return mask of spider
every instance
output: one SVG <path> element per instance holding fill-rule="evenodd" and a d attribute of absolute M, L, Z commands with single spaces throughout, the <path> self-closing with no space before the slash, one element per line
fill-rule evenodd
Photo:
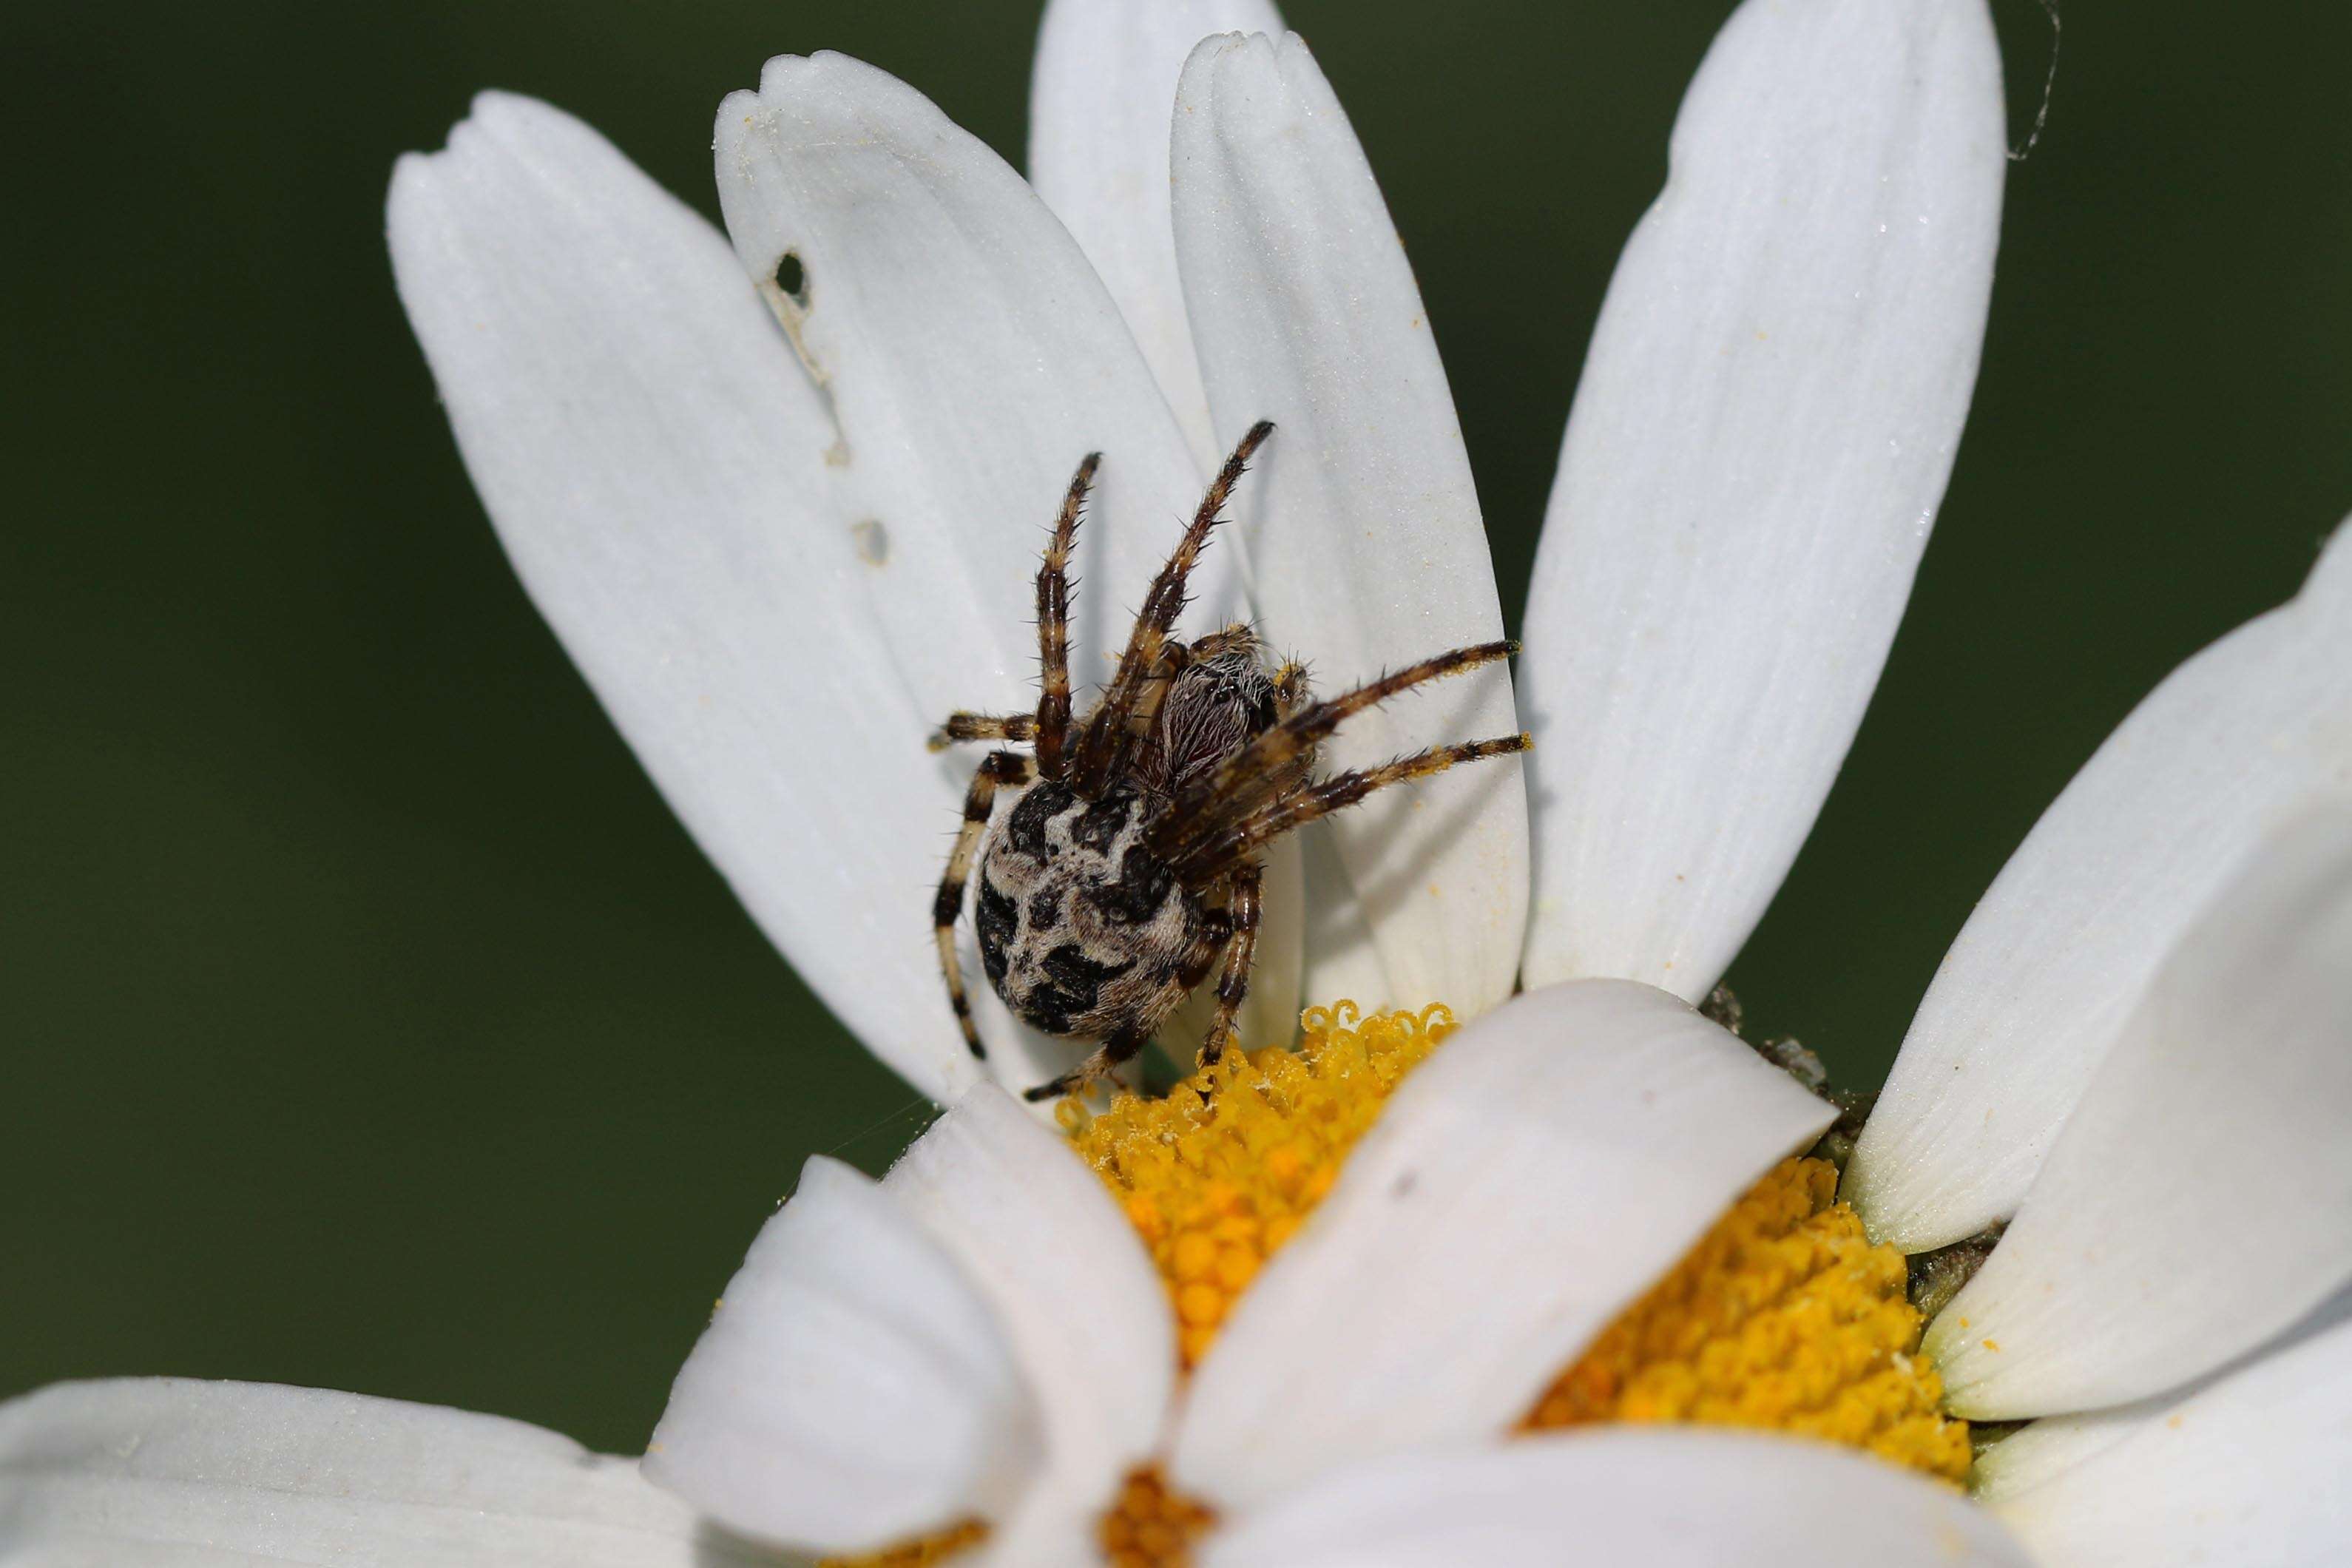
<path fill-rule="evenodd" d="M 1034 714 L 953 713 L 929 742 L 933 752 L 964 741 L 1027 742 L 1029 755 L 1003 748 L 988 752 L 974 774 L 933 909 L 937 946 L 950 1003 L 971 1054 L 983 1058 L 954 941 L 967 883 L 1001 791 L 1021 792 L 979 858 L 974 922 L 986 978 L 1014 1016 L 1051 1035 L 1101 1043 L 1079 1068 L 1025 1092 L 1032 1102 L 1077 1090 L 1138 1054 L 1175 1008 L 1221 963 L 1214 1018 L 1200 1052 L 1203 1067 L 1220 1058 L 1247 991 L 1260 913 L 1261 848 L 1280 836 L 1391 784 L 1531 746 L 1527 733 L 1429 748 L 1376 766 L 1314 778 L 1318 743 L 1349 716 L 1413 686 L 1508 658 L 1519 645 L 1501 640 L 1443 652 L 1325 701 L 1312 700 L 1304 667 L 1290 661 L 1272 668 L 1256 631 L 1238 623 L 1189 644 L 1171 637 L 1191 572 L 1250 458 L 1274 428 L 1263 420 L 1247 432 L 1213 482 L 1174 552 L 1155 578 L 1108 686 L 1092 710 L 1074 723 L 1067 658 L 1068 559 L 1101 453 L 1086 456 L 1070 481 L 1034 583 L 1042 689 Z"/>

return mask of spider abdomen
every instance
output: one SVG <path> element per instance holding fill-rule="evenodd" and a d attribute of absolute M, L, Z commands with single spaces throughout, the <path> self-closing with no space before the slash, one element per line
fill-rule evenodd
<path fill-rule="evenodd" d="M 975 918 L 982 963 L 992 988 L 1019 1018 L 1052 1035 L 1095 1039 L 1127 1031 L 1149 1035 L 1179 1003 L 1212 961 L 1215 947 L 1205 906 L 1142 842 L 1148 816 L 1139 793 L 1118 787 L 1090 801 L 1062 782 L 1049 780 L 1025 790 L 992 836 L 980 867 Z"/>

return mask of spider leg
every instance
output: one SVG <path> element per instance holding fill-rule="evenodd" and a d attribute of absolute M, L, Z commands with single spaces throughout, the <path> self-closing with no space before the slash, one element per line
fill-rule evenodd
<path fill-rule="evenodd" d="M 1216 994 L 1216 1011 L 1198 1058 L 1202 1067 L 1215 1065 L 1231 1037 L 1247 991 L 1254 961 L 1261 912 L 1262 868 L 1254 861 L 1244 864 L 1233 873 L 1227 912 L 1231 929 Z"/>
<path fill-rule="evenodd" d="M 1347 771 L 1264 806 L 1202 842 L 1186 858 L 1171 862 L 1181 876 L 1195 879 L 1229 873 L 1244 857 L 1283 834 L 1357 803 L 1378 789 L 1445 771 L 1458 763 L 1528 751 L 1532 745 L 1531 735 L 1521 734 L 1431 748 L 1372 768 Z"/>
<path fill-rule="evenodd" d="M 1077 750 L 1076 777 L 1079 793 L 1091 797 L 1100 793 L 1127 742 L 1129 723 L 1148 674 L 1158 666 L 1161 650 L 1184 605 L 1186 580 L 1251 456 L 1272 432 L 1272 423 L 1260 420 L 1244 437 L 1210 487 L 1179 545 L 1156 577 L 1135 624 L 1111 684 L 1090 718 Z"/>
<path fill-rule="evenodd" d="M 1503 640 L 1448 650 L 1325 700 L 1309 702 L 1241 749 L 1208 775 L 1185 787 L 1158 817 L 1148 843 L 1154 853 L 1175 863 L 1186 859 L 1205 840 L 1217 837 L 1252 811 L 1269 777 L 1294 769 L 1348 718 L 1411 688 L 1504 659 L 1519 650 L 1517 641 Z"/>
<path fill-rule="evenodd" d="M 1041 773 L 1048 779 L 1060 779 L 1066 772 L 1066 742 L 1071 717 L 1071 691 L 1067 656 L 1069 590 L 1067 567 L 1083 506 L 1102 455 L 1097 451 L 1084 458 L 1072 478 L 1035 580 L 1036 617 L 1039 636 L 1041 688 L 1034 722 L 1035 751 Z"/>
<path fill-rule="evenodd" d="M 955 743 L 982 741 L 1031 742 L 1037 731 L 1034 714 L 994 715 L 959 710 L 950 714 L 940 728 L 928 739 L 928 748 L 934 752 L 943 751 Z"/>
<path fill-rule="evenodd" d="M 955 943 L 955 930 L 982 831 L 990 818 L 997 788 L 1028 784 L 1035 773 L 1032 758 L 1010 751 L 995 751 L 984 757 L 969 787 L 958 835 L 940 885 L 934 905 L 935 939 L 949 999 L 970 1051 L 975 1058 L 985 1059 L 986 1054 L 972 1018 Z"/>
<path fill-rule="evenodd" d="M 1286 660 L 1277 669 L 1273 677 L 1278 710 L 1285 721 L 1304 709 L 1309 698 L 1307 669 L 1304 665 L 1295 660 Z"/>
<path fill-rule="evenodd" d="M 1080 1092 L 1108 1076 L 1113 1069 L 1138 1056 L 1150 1038 L 1148 1031 L 1124 1030 L 1107 1038 L 1097 1050 L 1072 1070 L 1024 1092 L 1024 1100 L 1034 1103 Z"/>

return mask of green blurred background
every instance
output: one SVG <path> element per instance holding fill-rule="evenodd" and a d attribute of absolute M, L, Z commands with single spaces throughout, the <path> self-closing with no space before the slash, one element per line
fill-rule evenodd
<path fill-rule="evenodd" d="M 640 1446 L 681 1357 L 751 1234 L 812 1151 L 881 1165 L 926 1114 L 826 1016 L 751 927 L 657 799 L 517 588 L 468 487 L 390 287 L 380 202 L 396 153 L 437 145 L 477 87 L 527 90 L 576 111 L 708 213 L 711 110 L 770 54 L 833 47 L 886 66 L 1017 162 L 1034 13 L 1013 3 L 445 0 L 11 7 L 0 31 L 10 69 L 7 495 L 0 617 L 0 1394 L 68 1375 L 167 1372 L 332 1385 L 528 1416 L 615 1450 Z M 2348 15 L 2338 8 L 2148 0 L 2073 10 L 2048 134 L 2013 172 L 1984 371 L 1961 459 L 1884 686 L 1801 865 L 1731 976 L 1758 1026 L 1802 1035 L 1848 1083 L 1877 1081 L 1945 942 L 2041 807 L 2148 685 L 2196 647 L 2290 594 L 2352 491 Z M 1411 248 L 1456 390 L 1514 621 L 1581 351 L 1623 235 L 1655 190 L 1678 95 L 1728 5 L 1295 0 L 1290 9 L 1350 109 Z M 2051 31 L 2032 0 L 1996 0 L 2021 130 L 2038 96 Z"/>

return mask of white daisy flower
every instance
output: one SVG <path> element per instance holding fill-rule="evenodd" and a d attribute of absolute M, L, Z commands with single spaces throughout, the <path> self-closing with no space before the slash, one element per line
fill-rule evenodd
<path fill-rule="evenodd" d="M 1101 1184 L 997 1089 L 975 1089 L 878 1184 L 823 1158 L 755 1244 L 676 1387 L 646 1468 L 732 1529 L 824 1554 L 883 1547 L 976 1564 L 1201 1563 L 1205 1568 L 1644 1563 L 2320 1563 L 2350 1549 L 2352 1298 L 2274 1340 L 2352 1274 L 2352 801 L 2339 798 L 2279 826 L 2170 947 L 2003 1242 L 1938 1319 L 1919 1358 L 1900 1253 L 1864 1242 L 1821 1161 L 1774 1163 L 1825 1130 L 1834 1111 L 1671 995 L 1631 981 L 1573 981 L 1525 994 L 1448 1041 L 1394 1091 L 1307 1219 L 1287 1242 L 1262 1222 L 1324 1168 L 1317 1134 L 1385 1095 L 1397 1047 L 1310 1016 L 1310 1059 L 1345 1059 L 1329 1073 L 1221 1071 L 1197 1101 L 1126 1102 L 1077 1137 Z M 2037 1424 L 1993 1447 L 1973 1479 L 1986 1509 L 1882 1460 L 1954 1477 L 1969 1470 L 1967 1432 L 1942 1417 L 1929 1361 L 1954 1376 L 1946 1408 L 2002 1416 L 2130 1405 Z M 1213 1342 L 1192 1341 L 1195 1292 L 1238 1300 Z M 1862 1458 L 1741 1426 L 1830 1438 L 1884 1457 Z"/>
<path fill-rule="evenodd" d="M 1031 187 L 901 83 L 839 57 L 781 60 L 719 114 L 717 165 L 732 247 L 580 124 L 528 100 L 486 97 L 440 155 L 404 161 L 391 198 L 395 268 L 478 486 L 525 582 L 668 797 L 779 945 L 871 1048 L 952 1110 L 879 1184 L 821 1160 L 760 1238 L 679 1383 L 649 1467 L 716 1521 L 796 1549 L 1058 1563 L 1874 1562 L 2094 1563 L 2119 1538 L 2148 1563 L 2247 1541 L 2294 1562 L 2339 1543 L 2345 1332 L 2290 1324 L 2346 1269 L 2291 1226 L 2348 1212 L 2332 1129 L 2352 1110 L 2322 1043 L 2342 1037 L 2347 831 L 2339 815 L 2303 817 L 2228 880 L 2286 805 L 2342 776 L 2345 571 L 2326 564 L 2271 633 L 2318 669 L 2263 657 L 2146 732 L 2214 749 L 2132 773 L 2127 722 L 2006 873 L 1940 978 L 1853 1177 L 1867 1214 L 1916 1246 L 1964 1237 L 2023 1200 L 2015 1230 L 1933 1330 L 1958 1414 L 2083 1412 L 2011 1437 L 1982 1468 L 1991 1512 L 1876 1457 L 1661 1418 L 1800 1431 L 1948 1476 L 1968 1463 L 1893 1247 L 1872 1244 L 1809 1147 L 1833 1113 L 1696 1013 L 1797 853 L 1874 685 L 1958 443 L 1984 322 L 2003 169 L 1998 55 L 1979 0 L 1748 0 L 1718 37 L 1677 121 L 1670 181 L 1620 263 L 1573 411 L 1527 619 L 1533 791 L 1505 767 L 1366 809 L 1276 864 L 1249 1040 L 1286 1040 L 1297 997 L 1353 992 L 1417 1012 L 1310 1014 L 1307 1051 L 1227 1057 L 1207 1098 L 1125 1101 L 1057 1136 L 983 1080 L 957 1040 L 916 912 L 962 781 L 920 742 L 950 708 L 1018 708 L 1027 661 L 1016 596 L 1076 454 L 1106 451 L 1075 641 L 1086 668 L 1218 448 L 1259 417 L 1281 426 L 1202 598 L 1256 616 L 1339 679 L 1500 630 L 1474 491 L 1418 293 L 1347 120 L 1299 42 L 1202 35 L 1279 29 L 1265 5 L 1055 0 L 1039 46 Z M 492 1418 L 299 1391 L 138 1381 L 56 1388 L 0 1409 L 0 1528 L 58 1562 L 718 1563 L 745 1552 L 622 1463 Z M 2039 1130 L 1971 1147 L 1948 1082 L 2063 1024 L 2073 1082 L 2000 1109 Z M 1336 761 L 1511 725 L 1499 673 L 1354 728 Z M 1019 1088 L 1066 1066 L 1069 1050 L 983 1011 L 992 1070 Z M 2250 1137 L 2295 1208 L 2224 1212 L 2212 1172 Z M 2180 1234 L 2201 1261 L 2154 1277 L 2157 1243 Z M 1424 1065 L 1444 1002 L 1474 1021 Z M 2017 983 L 2069 941 L 2075 976 Z"/>
<path fill-rule="evenodd" d="M 2160 1342 L 2181 1385 L 2157 1398 L 2026 1426 L 1978 1465 L 1978 1503 L 1878 1458 L 1737 1426 L 1838 1438 L 1930 1470 L 1949 1426 L 1913 1405 L 1935 1376 L 1889 1342 L 1917 1336 L 1899 1252 L 1868 1245 L 1811 1159 L 1757 1173 L 1827 1126 L 1832 1110 L 1671 995 L 1631 981 L 1576 980 L 1520 996 L 1437 1049 L 1413 1021 L 1308 1015 L 1309 1051 L 1226 1058 L 1212 1094 L 1119 1102 L 1067 1142 L 991 1085 L 977 1086 L 878 1184 L 821 1157 L 758 1239 L 679 1379 L 645 1468 L 696 1507 L 665 1499 L 636 1469 L 509 1421 L 305 1391 L 159 1381 L 61 1386 L 0 1407 L 0 1542 L 45 1563 L 346 1563 L 710 1565 L 770 1561 L 737 1532 L 817 1553 L 894 1544 L 874 1562 L 1294 1568 L 1583 1563 L 2074 1565 L 2332 1563 L 2350 1543 L 2352 1325 L 2340 1300 L 2238 1363 L 2237 1321 L 2209 1310 L 2216 1275 L 2257 1316 L 2346 1265 L 2352 1182 L 2338 1131 L 2352 1110 L 2352 805 L 2341 799 L 2287 820 L 2175 943 L 2059 1140 L 2012 1235 L 2035 1288 L 2002 1327 L 2028 1376 L 2079 1360 L 2137 1368 Z M 1239 1305 L 1186 1381 L 1196 1290 Z M 2056 1272 L 2033 1215 L 2098 1222 Z M 2189 1310 L 2150 1290 L 2150 1257 L 2185 1234 L 2187 1256 L 2158 1258 Z M 1964 1311 L 2001 1270 L 2009 1241 L 1944 1314 Z M 2087 1204 L 2065 1173 L 2087 1168 L 2111 1189 Z M 2212 1226 L 2220 1192 L 2252 1245 Z M 2224 1161 L 2254 1158 L 2252 1191 Z"/>
<path fill-rule="evenodd" d="M 2022 1203 L 1996 1195 L 1980 1215 L 1947 1150 L 1989 1135 L 1971 1077 L 1913 1046 L 1860 1144 L 1851 1184 L 1874 1218 L 1899 1178 L 1952 1195 L 1943 1241 L 1963 1241 L 1984 1215 L 2017 1220 L 1919 1345 L 1895 1248 L 1845 1246 L 1819 1226 L 1740 1231 L 1740 1189 L 1826 1124 L 1830 1112 L 1662 993 L 1621 982 L 1574 981 L 1530 993 L 1462 1033 L 1400 1089 L 1295 1241 L 1280 1247 L 1249 1190 L 1285 1187 L 1278 1157 L 1379 1072 L 1317 1092 L 1297 1083 L 1120 1109 L 1078 1134 L 1161 1273 L 1191 1381 L 1170 1396 L 1163 1351 L 1130 1373 L 1135 1340 L 1161 1341 L 1170 1312 L 1118 1254 L 1119 1217 L 999 1095 L 977 1090 L 875 1188 L 864 1226 L 929 1237 L 992 1308 L 1001 1336 L 987 1386 L 1027 1390 L 982 1416 L 969 1398 L 889 1408 L 871 1391 L 908 1388 L 906 1343 L 842 1345 L 832 1281 L 856 1279 L 862 1300 L 901 1300 L 854 1222 L 819 1229 L 845 1175 L 828 1169 L 770 1226 L 680 1380 L 648 1467 L 736 1529 L 822 1551 L 855 1550 L 942 1526 L 972 1563 L 1174 1562 L 1170 1538 L 1202 1565 L 1608 1562 L 1637 1554 L 1673 1562 L 2324 1563 L 2352 1550 L 2352 533 L 2343 534 L 2297 599 L 2192 658 L 2124 723 L 2027 840 L 1955 949 L 1913 1035 L 1933 1043 L 1959 977 L 1976 982 L 1976 1037 L 2029 1051 L 2054 1017 L 2121 1000 L 2053 1117 L 2043 1099 L 1990 1097 L 1992 1117 L 2046 1132 Z M 892 1517 L 814 1516 L 785 1457 L 813 1446 L 850 1465 L 904 1458 L 903 1426 L 971 1444 L 926 1487 L 873 1486 Z M 1980 1507 L 1895 1470 L 1765 1436 L 1630 1425 L 1672 1417 L 1827 1436 L 1934 1471 L 1954 1432 L 1941 1416 L 2049 1417 L 1991 1447 L 1969 1477 Z M 963 1489 L 976 1454 L 1022 1456 L 1016 1472 Z M 815 1391 L 788 1371 L 822 1362 L 856 1392 Z M 893 1331 L 922 1344 L 937 1328 L 901 1318 Z M 1045 1236 L 1084 1237 L 1076 1254 L 1050 1255 Z M 1784 1165 L 1751 1193 L 1785 1197 Z M 1117 1555 L 1156 1526 L 1161 1549 Z M 1892 1289 L 1853 1285 L 1893 1261 Z M 832 1477 L 829 1504 L 860 1494 Z"/>

